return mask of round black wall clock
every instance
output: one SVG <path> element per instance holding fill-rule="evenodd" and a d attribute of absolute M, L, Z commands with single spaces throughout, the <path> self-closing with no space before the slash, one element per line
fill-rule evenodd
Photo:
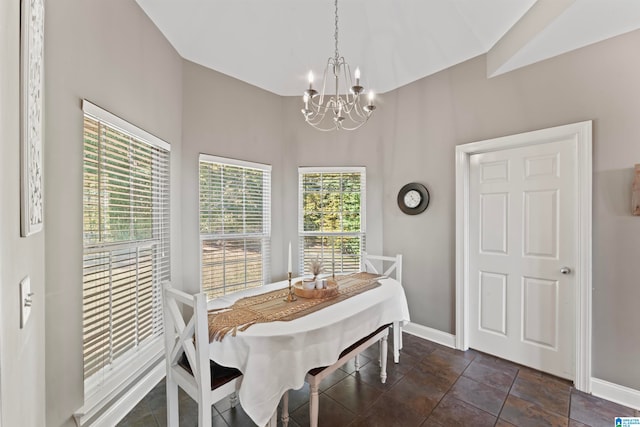
<path fill-rule="evenodd" d="M 411 215 L 415 215 L 425 211 L 429 204 L 430 198 L 429 192 L 424 185 L 417 183 L 410 183 L 403 186 L 398 193 L 397 202 L 400 209 L 406 214 Z"/>

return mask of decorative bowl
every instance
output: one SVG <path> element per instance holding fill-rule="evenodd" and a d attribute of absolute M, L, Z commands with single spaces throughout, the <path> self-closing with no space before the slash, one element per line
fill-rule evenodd
<path fill-rule="evenodd" d="M 311 298 L 315 299 L 332 297 L 338 295 L 338 283 L 334 280 L 330 278 L 326 279 L 326 287 L 321 289 L 313 288 L 315 289 L 306 289 L 303 285 L 307 283 L 303 281 L 298 281 L 293 283 L 293 290 L 296 295 L 303 298 Z M 315 284 L 315 281 L 311 282 Z"/>

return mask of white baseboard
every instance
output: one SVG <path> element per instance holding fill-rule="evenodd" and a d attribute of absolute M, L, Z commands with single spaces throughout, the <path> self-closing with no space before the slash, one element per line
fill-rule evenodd
<path fill-rule="evenodd" d="M 403 331 L 416 336 L 442 345 L 451 348 L 455 348 L 455 335 L 443 332 L 439 330 L 428 327 L 414 323 L 410 322 L 403 327 Z"/>
<path fill-rule="evenodd" d="M 639 410 L 640 410 L 640 390 L 625 387 L 614 383 L 591 377 L 591 391 L 593 395 L 597 396 L 616 403 Z"/>

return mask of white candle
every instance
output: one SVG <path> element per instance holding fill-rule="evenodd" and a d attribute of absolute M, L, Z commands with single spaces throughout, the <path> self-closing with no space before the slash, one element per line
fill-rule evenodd
<path fill-rule="evenodd" d="M 314 79 L 313 72 L 311 71 L 309 71 L 308 78 L 309 85 L 309 89 L 312 89 L 312 87 Z"/>
<path fill-rule="evenodd" d="M 358 66 L 355 71 L 356 85 L 359 86 L 360 82 L 360 71 Z"/>
<path fill-rule="evenodd" d="M 288 272 L 291 273 L 292 271 L 292 264 L 291 247 L 291 241 L 289 242 L 288 253 Z"/>

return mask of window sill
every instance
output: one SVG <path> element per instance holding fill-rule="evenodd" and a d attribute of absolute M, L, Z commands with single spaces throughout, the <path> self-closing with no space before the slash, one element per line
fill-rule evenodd
<path fill-rule="evenodd" d="M 159 364 L 164 374 L 164 361 L 162 357 L 164 354 L 164 336 L 161 335 L 156 338 L 143 349 L 138 352 L 129 360 L 111 373 L 109 378 L 102 384 L 85 391 L 85 400 L 84 405 L 75 412 L 73 416 L 78 426 L 88 425 L 88 422 L 102 412 L 124 392 L 132 388 L 132 382 L 139 379 L 141 375 L 147 372 L 156 372 Z"/>

